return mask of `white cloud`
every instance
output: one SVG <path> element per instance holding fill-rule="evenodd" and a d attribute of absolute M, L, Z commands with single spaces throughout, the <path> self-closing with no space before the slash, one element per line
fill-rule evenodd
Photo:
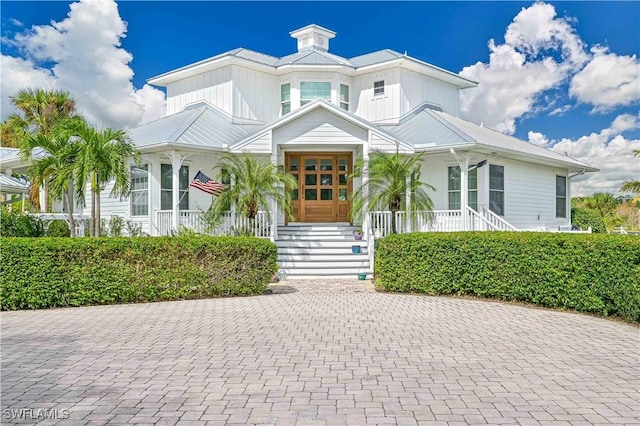
<path fill-rule="evenodd" d="M 9 21 L 10 21 L 12 25 L 21 27 L 21 26 L 25 25 L 22 22 L 14 18 L 10 18 Z"/>
<path fill-rule="evenodd" d="M 42 68 L 37 68 L 38 62 L 52 62 L 53 85 L 58 89 L 69 91 L 76 100 L 79 110 L 92 122 L 99 125 L 123 128 L 132 127 L 165 115 L 164 93 L 147 85 L 137 90 L 131 82 L 134 74 L 129 64 L 134 57 L 121 47 L 121 39 L 126 36 L 126 24 L 119 15 L 117 4 L 111 0 L 82 0 L 70 5 L 70 12 L 64 20 L 47 25 L 35 26 L 29 30 L 16 36 L 12 41 L 19 46 L 26 57 L 22 64 L 27 75 L 37 77 Z M 4 83 L 8 73 L 15 81 L 14 70 L 4 68 L 4 63 L 22 59 L 3 56 L 2 106 L 7 104 L 6 98 L 24 85 L 12 86 Z M 30 82 L 29 86 L 33 87 L 51 83 L 51 79 Z M 2 116 L 9 114 L 3 107 Z"/>
<path fill-rule="evenodd" d="M 11 114 L 13 107 L 10 103 L 8 96 L 25 87 L 40 87 L 48 89 L 53 89 L 56 85 L 56 81 L 51 71 L 46 69 L 37 67 L 32 61 L 14 57 L 2 55 L 0 59 L 0 68 L 2 71 L 2 77 L 0 81 L 1 100 L 0 109 L 0 113 L 3 118 Z"/>
<path fill-rule="evenodd" d="M 504 44 L 496 45 L 494 40 L 489 41 L 490 57 L 488 63 L 479 62 L 463 69 L 459 74 L 479 82 L 478 88 L 461 91 L 461 110 L 464 117 L 477 123 L 483 122 L 485 126 L 510 134 L 515 133 L 515 120 L 529 113 L 535 113 L 542 109 L 550 108 L 554 103 L 553 99 L 541 99 L 544 92 L 557 87 L 566 80 L 572 70 L 578 70 L 588 59 L 583 42 L 575 32 L 566 18 L 557 18 L 555 8 L 551 5 L 543 3 L 536 3 L 528 8 L 523 8 L 506 30 Z M 562 59 L 556 60 L 554 54 Z M 555 109 L 556 114 L 563 111 Z"/>
<path fill-rule="evenodd" d="M 570 95 L 581 102 L 594 105 L 594 112 L 606 111 L 618 106 L 631 104 L 640 100 L 640 63 L 635 56 L 620 56 L 613 53 L 609 53 L 607 48 L 597 46 L 592 48 L 593 58 L 583 69 L 574 76 L 570 86 Z"/>
<path fill-rule="evenodd" d="M 622 114 L 615 118 L 610 127 L 604 129 L 599 132 L 575 139 L 564 138 L 559 141 L 550 141 L 545 135 L 535 132 L 529 132 L 529 142 L 545 147 L 549 147 L 553 150 L 592 165 L 600 169 L 598 172 L 577 176 L 572 179 L 572 191 L 574 196 L 588 196 L 596 192 L 608 192 L 617 193 L 624 181 L 640 179 L 640 159 L 633 156 L 633 150 L 640 149 L 640 139 L 627 139 L 622 133 L 640 128 L 640 116 L 635 116 L 628 114 Z"/>

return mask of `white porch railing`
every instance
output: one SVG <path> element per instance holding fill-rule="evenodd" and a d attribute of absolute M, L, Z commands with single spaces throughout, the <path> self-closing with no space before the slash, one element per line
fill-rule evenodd
<path fill-rule="evenodd" d="M 474 231 L 489 231 L 493 230 L 504 231 L 517 231 L 517 229 L 501 218 L 492 213 L 486 216 L 479 213 L 471 208 L 467 208 L 466 215 L 460 210 L 445 210 L 423 211 L 416 212 L 409 220 L 406 211 L 396 212 L 396 233 L 415 232 L 441 232 Z M 369 215 L 369 223 L 373 234 L 377 238 L 383 237 L 393 232 L 392 225 L 392 213 L 388 211 L 371 211 Z"/>
<path fill-rule="evenodd" d="M 262 238 L 269 238 L 271 235 L 271 229 L 269 220 L 265 212 L 258 212 L 256 218 L 252 221 L 237 213 L 233 212 L 229 212 L 225 213 L 220 223 L 212 228 L 207 226 L 203 220 L 203 216 L 204 212 L 197 210 L 183 210 L 179 212 L 179 227 L 201 233 L 206 233 L 212 235 L 252 235 Z M 159 235 L 163 236 L 172 234 L 172 220 L 173 212 L 169 210 L 156 211 L 156 227 Z"/>
<path fill-rule="evenodd" d="M 490 210 L 483 206 L 481 210 L 482 211 L 482 215 L 491 225 L 495 230 L 506 231 L 518 231 L 518 229 Z"/>
<path fill-rule="evenodd" d="M 28 213 L 31 215 L 40 218 L 44 223 L 47 229 L 51 222 L 59 220 L 65 221 L 68 225 L 68 213 Z M 86 220 L 89 219 L 80 214 L 73 214 L 73 217 L 76 234 L 79 237 L 84 236 L 85 230 Z"/>

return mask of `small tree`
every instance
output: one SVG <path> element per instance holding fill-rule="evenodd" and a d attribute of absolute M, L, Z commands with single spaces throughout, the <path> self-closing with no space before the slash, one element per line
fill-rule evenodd
<path fill-rule="evenodd" d="M 114 182 L 110 196 L 126 196 L 130 189 L 130 173 L 128 160 L 133 159 L 137 164 L 140 160 L 140 155 L 133 145 L 127 132 L 109 128 L 97 130 L 84 121 L 74 123 L 71 129 L 80 147 L 79 154 L 77 158 L 74 174 L 77 184 L 76 191 L 78 199 L 85 205 L 85 188 L 90 182 L 91 194 L 91 203 L 90 236 L 100 236 L 100 195 L 106 184 L 110 181 Z"/>
<path fill-rule="evenodd" d="M 27 136 L 22 142 L 20 148 L 21 157 L 30 163 L 28 170 L 29 179 L 34 187 L 38 188 L 42 186 L 44 182 L 49 182 L 49 194 L 55 199 L 62 199 L 67 211 L 70 236 L 75 237 L 75 223 L 74 225 L 71 185 L 75 168 L 75 161 L 79 152 L 79 145 L 72 141 L 68 132 L 58 128 L 56 132 L 42 133 Z M 36 158 L 33 154 L 37 147 L 42 150 Z"/>
<path fill-rule="evenodd" d="M 389 209 L 391 216 L 392 233 L 397 233 L 396 212 L 405 209 L 409 218 L 413 220 L 419 211 L 431 212 L 435 206 L 426 189 L 436 190 L 433 186 L 420 180 L 421 176 L 421 165 L 425 153 L 420 153 L 414 156 L 405 156 L 398 153 L 390 154 L 375 151 L 370 156 L 368 167 L 369 171 L 368 181 L 358 188 L 352 195 L 353 204 L 350 215 L 352 220 L 359 219 L 364 213 L 364 207 L 367 202 L 370 208 L 379 209 Z M 358 159 L 353 173 L 349 179 L 362 178 L 365 172 L 365 164 L 363 159 Z M 409 205 L 407 205 L 406 195 L 407 189 L 412 193 Z M 409 179 L 409 188 L 406 186 Z"/>
<path fill-rule="evenodd" d="M 269 201 L 274 199 L 278 206 L 288 217 L 293 218 L 293 210 L 291 204 L 291 190 L 297 188 L 297 182 L 292 176 L 281 171 L 277 166 L 270 163 L 262 164 L 254 157 L 248 154 L 240 155 L 225 155 L 214 169 L 219 171 L 217 178 L 222 182 L 228 177 L 232 177 L 234 181 L 223 190 L 218 196 L 214 198 L 207 214 L 207 219 L 211 222 L 215 222 L 221 219 L 225 212 L 230 211 L 233 207 L 251 221 L 255 220 L 257 214 L 261 209 L 270 217 Z"/>

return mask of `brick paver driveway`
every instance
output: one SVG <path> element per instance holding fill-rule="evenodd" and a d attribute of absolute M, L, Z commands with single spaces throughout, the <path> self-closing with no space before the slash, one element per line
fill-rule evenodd
<path fill-rule="evenodd" d="M 633 326 L 591 317 L 489 302 L 367 292 L 358 282 L 288 282 L 291 292 L 256 297 L 2 313 L 2 424 L 11 423 L 10 417 L 43 415 L 70 416 L 60 424 L 148 423 L 169 424 L 409 424 L 560 424 L 639 423 L 639 330 Z"/>

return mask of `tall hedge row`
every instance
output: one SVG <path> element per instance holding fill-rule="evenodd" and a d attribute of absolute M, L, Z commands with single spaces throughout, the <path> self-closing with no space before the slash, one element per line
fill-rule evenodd
<path fill-rule="evenodd" d="M 271 278 L 277 269 L 275 245 L 269 241 L 255 238 L 223 237 L 163 237 L 159 238 L 3 238 L 0 265 L 0 302 L 2 310 L 27 309 L 201 298 L 207 297 L 260 294 L 266 289 Z"/>
<path fill-rule="evenodd" d="M 579 234 L 515 233 L 484 232 L 480 233 L 440 233 L 392 235 L 378 241 L 375 259 L 376 285 L 389 291 L 426 293 L 432 295 L 467 295 L 529 302 L 555 308 L 566 308 L 608 316 L 619 316 L 632 321 L 640 321 L 640 238 L 630 236 Z"/>

